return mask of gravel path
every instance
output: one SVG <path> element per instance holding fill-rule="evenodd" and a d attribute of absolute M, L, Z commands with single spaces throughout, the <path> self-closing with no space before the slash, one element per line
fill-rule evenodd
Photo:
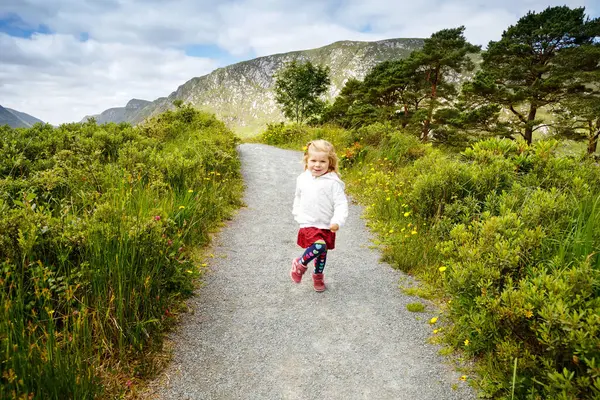
<path fill-rule="evenodd" d="M 475 399 L 474 394 L 437 352 L 437 347 L 426 342 L 431 330 L 427 323 L 430 315 L 407 312 L 406 304 L 419 300 L 402 294 L 398 287 L 399 278 L 409 279 L 403 274 L 380 262 L 377 250 L 369 249 L 369 234 L 360 215 L 363 209 L 351 204 L 347 224 L 339 231 L 335 250 L 329 254 L 325 272 L 328 291 L 315 293 L 309 273 L 298 286 L 289 277 L 291 259 L 302 252 L 295 242 L 297 227 L 291 215 L 295 178 L 302 170 L 300 153 L 256 144 L 240 145 L 246 189 L 245 200 L 247 204 L 214 241 L 215 259 L 205 284 L 189 304 L 195 312 L 184 316 L 182 325 L 172 339 L 175 343 L 173 362 L 152 386 L 156 388 L 153 399 L 349 399 Z"/>

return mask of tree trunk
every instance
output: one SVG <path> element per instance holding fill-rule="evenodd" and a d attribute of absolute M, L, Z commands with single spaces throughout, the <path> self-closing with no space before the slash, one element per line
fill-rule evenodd
<path fill-rule="evenodd" d="M 405 128 L 407 126 L 408 122 L 408 106 L 405 102 L 404 104 L 404 114 L 405 118 L 402 123 L 402 128 Z"/>
<path fill-rule="evenodd" d="M 524 136 L 525 140 L 528 144 L 531 144 L 532 142 L 533 125 L 531 123 L 535 118 L 537 110 L 537 105 L 532 103 L 530 106 L 530 108 L 527 120 L 527 124 L 525 128 Z"/>
<path fill-rule="evenodd" d="M 590 137 L 588 143 L 588 145 L 587 154 L 591 156 L 592 155 L 596 152 L 597 147 L 597 143 L 598 135 L 593 135 L 595 136 Z"/>
<path fill-rule="evenodd" d="M 428 140 L 429 131 L 430 127 L 430 120 L 428 119 L 427 118 L 424 122 L 423 128 L 421 134 L 420 139 L 422 143 L 426 143 Z"/>
<path fill-rule="evenodd" d="M 434 103 L 436 99 L 437 95 L 437 86 L 439 75 L 439 66 L 436 67 L 432 81 L 432 88 L 430 101 L 427 118 L 424 122 L 423 129 L 421 134 L 421 138 L 420 138 L 423 143 L 427 143 L 430 130 L 431 121 L 434 109 Z"/>
<path fill-rule="evenodd" d="M 588 142 L 587 155 L 591 156 L 596 153 L 597 147 L 598 139 L 600 135 L 600 130 L 599 130 L 594 134 L 590 135 Z M 592 128 L 591 125 L 590 128 Z"/>

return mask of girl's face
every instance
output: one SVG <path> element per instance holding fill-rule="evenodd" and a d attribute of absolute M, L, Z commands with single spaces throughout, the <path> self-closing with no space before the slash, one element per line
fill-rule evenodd
<path fill-rule="evenodd" d="M 318 177 L 328 172 L 329 168 L 329 157 L 328 153 L 319 151 L 313 151 L 309 150 L 308 154 L 307 163 L 307 168 L 311 173 L 313 177 Z"/>

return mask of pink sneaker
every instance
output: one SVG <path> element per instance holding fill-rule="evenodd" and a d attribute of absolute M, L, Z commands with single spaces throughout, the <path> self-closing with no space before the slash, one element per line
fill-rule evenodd
<path fill-rule="evenodd" d="M 308 267 L 306 267 L 300 263 L 299 259 L 295 258 L 292 262 L 292 268 L 290 272 L 290 275 L 292 279 L 295 283 L 300 283 L 302 279 L 303 274 L 306 272 L 307 268 Z"/>
<path fill-rule="evenodd" d="M 324 280 L 324 275 L 323 273 L 317 274 L 314 273 L 312 274 L 314 286 L 314 290 L 318 292 L 322 292 L 325 291 L 326 287 Z"/>

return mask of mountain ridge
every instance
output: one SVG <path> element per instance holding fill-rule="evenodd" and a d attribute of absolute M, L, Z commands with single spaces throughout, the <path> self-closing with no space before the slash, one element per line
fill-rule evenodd
<path fill-rule="evenodd" d="M 424 39 L 414 38 L 397 38 L 370 42 L 343 40 L 319 48 L 267 55 L 218 68 L 206 75 L 191 78 L 166 97 L 160 97 L 140 108 L 132 109 L 125 107 L 112 108 L 94 116 L 98 123 L 111 122 L 128 122 L 135 124 L 174 107 L 172 102 L 179 99 L 197 108 L 213 113 L 241 136 L 249 136 L 264 128 L 266 123 L 283 121 L 284 117 L 275 101 L 273 74 L 286 63 L 293 60 L 306 61 L 330 67 L 331 85 L 325 97 L 330 101 L 340 92 L 347 80 L 351 78 L 362 79 L 376 64 L 388 60 L 405 58 L 414 50 L 423 47 Z"/>
<path fill-rule="evenodd" d="M 99 114 L 85 116 L 80 122 L 84 122 L 92 118 L 94 118 L 98 124 L 101 124 L 111 122 L 117 123 L 124 122 L 132 122 L 130 120 L 131 116 L 135 116 L 136 113 L 153 102 L 135 98 L 130 100 L 129 100 L 125 107 L 114 107 L 106 110 Z"/>
<path fill-rule="evenodd" d="M 19 111 L 6 107 L 0 106 L 0 126 L 7 125 L 13 128 L 27 128 L 31 127 L 36 123 L 43 123 L 45 122 L 26 113 Z"/>

